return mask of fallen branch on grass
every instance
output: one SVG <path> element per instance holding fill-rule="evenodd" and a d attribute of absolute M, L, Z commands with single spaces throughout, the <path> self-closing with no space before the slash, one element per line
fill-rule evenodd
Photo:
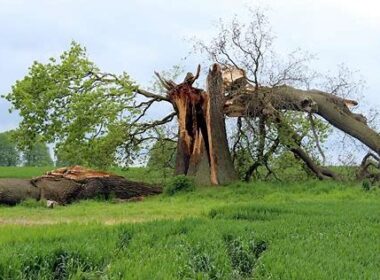
<path fill-rule="evenodd" d="M 138 200 L 146 196 L 158 194 L 162 192 L 161 187 L 141 182 L 130 181 L 123 177 L 109 173 L 88 169 L 78 166 L 57 169 L 49 172 L 44 175 L 30 180 L 12 179 L 0 179 L 0 204 L 14 205 L 26 199 L 34 199 L 38 200 L 43 199 L 54 201 L 63 205 L 84 199 L 101 198 L 107 199 L 114 198 L 125 200 Z"/>

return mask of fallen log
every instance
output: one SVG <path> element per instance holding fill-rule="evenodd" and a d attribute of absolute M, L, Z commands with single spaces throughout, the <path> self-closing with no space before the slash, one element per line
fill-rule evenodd
<path fill-rule="evenodd" d="M 40 198 L 40 190 L 33 185 L 30 180 L 24 179 L 0 179 L 0 204 L 11 205 L 15 205 L 23 200 L 29 198 L 39 200 Z"/>
<path fill-rule="evenodd" d="M 136 198 L 141 198 L 146 196 L 158 194 L 162 192 L 161 187 L 141 182 L 135 182 L 114 174 L 87 169 L 79 166 L 75 166 L 57 169 L 49 172 L 42 176 L 34 178 L 31 180 L 9 179 L 0 179 L 0 204 L 14 205 L 24 200 L 29 198 L 38 200 L 42 199 L 54 201 L 63 205 L 71 203 L 75 201 L 86 199 L 101 198 L 107 199 L 114 198 L 126 200 Z"/>

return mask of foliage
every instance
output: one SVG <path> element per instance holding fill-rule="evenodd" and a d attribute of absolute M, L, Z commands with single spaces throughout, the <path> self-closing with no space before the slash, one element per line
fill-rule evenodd
<path fill-rule="evenodd" d="M 21 164 L 24 166 L 52 166 L 53 162 L 51 158 L 49 150 L 46 144 L 38 140 L 38 139 L 23 150 L 17 149 L 17 143 L 19 139 L 19 131 L 11 131 L 0 133 L 0 166 L 15 166 Z"/>
<path fill-rule="evenodd" d="M 364 180 L 362 183 L 362 189 L 365 191 L 367 191 L 371 190 L 371 182 L 368 180 Z"/>
<path fill-rule="evenodd" d="M 0 166 L 16 166 L 20 161 L 19 151 L 17 149 L 15 142 L 12 137 L 14 133 L 13 131 L 10 131 L 6 132 L 0 133 Z"/>
<path fill-rule="evenodd" d="M 173 169 L 175 165 L 176 142 L 169 140 L 161 139 L 163 140 L 157 140 L 155 144 L 152 147 L 149 152 L 149 159 L 147 165 L 147 167 L 155 169 L 162 170 L 168 168 Z"/>
<path fill-rule="evenodd" d="M 129 106 L 133 101 L 133 91 L 136 87 L 125 72 L 121 75 L 104 74 L 87 57 L 85 49 L 73 41 L 69 50 L 64 52 L 59 59 L 52 58 L 46 63 L 34 62 L 26 76 L 12 87 L 12 91 L 6 95 L 6 99 L 11 102 L 22 118 L 17 135 L 21 148 L 30 147 L 39 136 L 43 142 L 57 143 L 56 151 L 64 161 L 79 164 L 102 166 L 107 166 L 116 161 L 117 157 L 117 150 L 122 144 L 128 134 L 128 121 L 138 110 Z"/>
<path fill-rule="evenodd" d="M 38 141 L 34 142 L 29 149 L 23 152 L 22 159 L 23 157 L 23 165 L 28 166 L 52 166 L 53 164 L 49 150 L 46 144 Z"/>
<path fill-rule="evenodd" d="M 171 196 L 179 192 L 187 192 L 194 191 L 195 189 L 195 185 L 192 179 L 187 176 L 182 175 L 178 175 L 170 179 L 168 183 L 166 184 L 164 189 L 164 193 Z"/>

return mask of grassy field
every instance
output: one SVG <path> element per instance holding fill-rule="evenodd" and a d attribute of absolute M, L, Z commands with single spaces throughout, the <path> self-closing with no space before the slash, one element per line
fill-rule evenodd
<path fill-rule="evenodd" d="M 366 192 L 357 184 L 309 181 L 302 183 L 239 183 L 226 187 L 198 188 L 195 192 L 178 194 L 170 197 L 164 195 L 148 198 L 141 202 L 127 203 L 115 203 L 104 201 L 84 201 L 67 206 L 48 209 L 30 202 L 14 207 L 0 207 L 0 279 L 380 279 L 380 189 L 376 188 Z M 163 180 L 158 172 L 150 172 L 143 169 L 132 169 L 127 171 L 113 170 L 130 178 L 153 182 Z M 39 175 L 43 169 L 14 170 L 1 168 L 0 177 L 29 177 Z"/>

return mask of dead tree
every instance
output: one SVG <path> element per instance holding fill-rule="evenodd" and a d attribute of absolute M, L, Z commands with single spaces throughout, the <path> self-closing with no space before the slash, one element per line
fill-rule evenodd
<path fill-rule="evenodd" d="M 223 184 L 228 183 L 236 179 L 228 144 L 225 126 L 225 116 L 236 117 L 262 118 L 271 122 L 276 125 L 282 143 L 299 158 L 304 161 L 307 167 L 320 179 L 331 178 L 336 179 L 340 178 L 338 174 L 316 163 L 302 147 L 300 136 L 283 120 L 281 112 L 286 111 L 297 111 L 318 114 L 332 125 L 360 141 L 377 154 L 380 154 L 380 135 L 369 127 L 364 116 L 350 111 L 348 105 L 357 103 L 351 100 L 344 99 L 318 90 L 302 90 L 287 86 L 263 87 L 255 87 L 247 81 L 243 82 L 238 76 L 231 79 L 230 83 L 223 82 L 224 71 L 218 64 L 214 64 L 208 74 L 207 81 L 207 90 L 197 89 L 192 86 L 199 74 L 199 66 L 195 76 L 189 72 L 182 83 L 178 84 L 170 80 L 166 80 L 156 73 L 158 77 L 167 90 L 167 97 L 173 105 L 178 118 L 179 127 L 176 164 L 176 174 L 182 174 L 194 176 L 199 183 Z M 234 88 L 233 94 L 225 94 L 225 88 Z"/>
<path fill-rule="evenodd" d="M 278 87 L 264 87 L 254 90 L 247 88 L 242 89 L 239 94 L 235 95 L 226 101 L 226 114 L 230 116 L 241 116 L 243 115 L 254 116 L 265 109 L 260 107 L 261 103 L 269 104 L 276 110 L 290 110 L 299 111 L 317 114 L 326 120 L 332 125 L 337 128 L 357 139 L 379 155 L 380 153 L 380 135 L 366 124 L 366 118 L 362 115 L 351 112 L 347 105 L 353 102 L 331 94 L 316 90 L 302 90 L 287 86 L 280 86 Z"/>
<path fill-rule="evenodd" d="M 264 116 L 273 120 L 278 126 L 279 131 L 286 131 L 288 136 L 286 144 L 293 153 L 304 161 L 309 169 L 319 178 L 330 177 L 336 179 L 340 177 L 330 170 L 315 163 L 302 148 L 295 132 L 287 124 L 282 121 L 280 112 L 285 110 L 298 111 L 309 113 L 317 114 L 334 126 L 349 135 L 357 139 L 377 154 L 380 154 L 380 134 L 369 127 L 366 122 L 366 118 L 362 115 L 351 112 L 349 105 L 357 105 L 357 101 L 349 100 L 320 91 L 316 90 L 302 90 L 287 86 L 254 88 L 248 84 L 241 88 L 234 95 L 227 98 L 225 106 L 225 113 L 229 116 L 237 117 L 246 116 L 254 118 Z"/>
<path fill-rule="evenodd" d="M 178 138 L 176 164 L 175 173 L 193 176 L 198 184 L 227 184 L 237 179 L 237 177 L 232 163 L 226 135 L 226 131 L 224 117 L 224 101 L 223 81 L 220 66 L 215 64 L 210 71 L 207 80 L 207 91 L 193 87 L 193 83 L 199 77 L 200 69 L 199 65 L 196 74 L 188 73 L 182 83 L 178 84 L 170 80 L 166 80 L 157 73 L 155 73 L 167 91 L 167 96 L 177 113 L 179 130 Z"/>

